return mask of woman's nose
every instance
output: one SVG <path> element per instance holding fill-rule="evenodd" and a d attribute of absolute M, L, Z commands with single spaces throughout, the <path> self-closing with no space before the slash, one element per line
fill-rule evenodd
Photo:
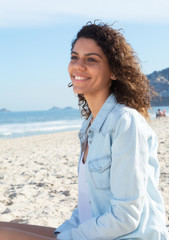
<path fill-rule="evenodd" d="M 74 67 L 77 69 L 82 71 L 86 69 L 86 66 L 84 61 L 80 59 L 78 59 L 75 64 Z"/>

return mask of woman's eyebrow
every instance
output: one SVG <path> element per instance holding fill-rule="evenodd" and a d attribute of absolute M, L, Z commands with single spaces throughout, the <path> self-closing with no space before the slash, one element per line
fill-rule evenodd
<path fill-rule="evenodd" d="M 102 59 L 101 55 L 100 55 L 96 53 L 89 53 L 84 55 L 87 55 L 85 56 L 95 55 Z"/>
<path fill-rule="evenodd" d="M 71 51 L 71 54 L 75 54 L 78 55 L 78 53 L 74 51 Z"/>
<path fill-rule="evenodd" d="M 95 55 L 102 59 L 101 55 L 100 55 L 96 53 L 88 53 L 84 55 L 86 56 Z M 79 55 L 78 54 L 78 53 L 74 51 L 72 51 L 71 54 Z"/>

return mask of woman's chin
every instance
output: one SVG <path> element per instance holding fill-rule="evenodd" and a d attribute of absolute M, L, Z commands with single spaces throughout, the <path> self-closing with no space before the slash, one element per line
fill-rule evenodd
<path fill-rule="evenodd" d="M 84 90 L 83 92 L 82 90 L 77 88 L 73 86 L 73 90 L 75 94 L 79 94 L 82 95 L 84 94 Z"/>

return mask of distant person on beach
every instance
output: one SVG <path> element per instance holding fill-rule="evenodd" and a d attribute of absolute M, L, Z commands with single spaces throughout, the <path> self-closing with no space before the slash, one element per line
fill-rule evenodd
<path fill-rule="evenodd" d="M 162 113 L 160 109 L 159 108 L 156 114 L 156 118 L 163 116 L 162 115 Z"/>
<path fill-rule="evenodd" d="M 164 109 L 162 113 L 160 109 L 159 108 L 156 114 L 156 118 L 162 117 L 166 117 L 166 110 Z"/>
<path fill-rule="evenodd" d="M 163 202 L 161 195 L 158 189 L 159 173 L 159 166 L 157 158 L 157 153 L 158 143 L 156 135 L 146 122 L 149 116 L 148 111 L 150 107 L 150 102 L 153 92 L 150 87 L 148 79 L 141 71 L 139 61 L 131 47 L 126 41 L 121 32 L 106 24 L 102 23 L 97 24 L 88 22 L 78 33 L 72 44 L 71 51 L 71 59 L 68 68 L 71 80 L 69 87 L 73 86 L 73 91 L 77 95 L 82 116 L 84 121 L 80 130 L 79 135 L 81 147 L 78 169 L 79 176 L 78 187 L 78 205 L 73 212 L 71 218 L 56 229 L 45 227 L 8 223 L 0 223 L 0 240 L 50 240 L 54 239 L 67 240 L 104 240 L 123 239 L 158 240 L 165 240 L 169 239 L 165 223 L 165 214 Z"/>
<path fill-rule="evenodd" d="M 162 116 L 165 117 L 166 117 L 166 110 L 164 108 L 163 111 Z"/>

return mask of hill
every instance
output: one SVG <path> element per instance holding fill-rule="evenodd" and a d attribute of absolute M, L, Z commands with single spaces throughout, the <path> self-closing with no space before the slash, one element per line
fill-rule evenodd
<path fill-rule="evenodd" d="M 1 108 L 3 109 L 0 109 L 0 112 L 11 112 L 5 108 Z"/>
<path fill-rule="evenodd" d="M 155 90 L 159 95 L 157 98 L 152 101 L 152 105 L 155 106 L 169 106 L 169 68 L 166 68 L 166 69 L 159 71 L 155 71 L 147 76 L 150 82 L 150 86 L 151 85 L 153 86 Z"/>

